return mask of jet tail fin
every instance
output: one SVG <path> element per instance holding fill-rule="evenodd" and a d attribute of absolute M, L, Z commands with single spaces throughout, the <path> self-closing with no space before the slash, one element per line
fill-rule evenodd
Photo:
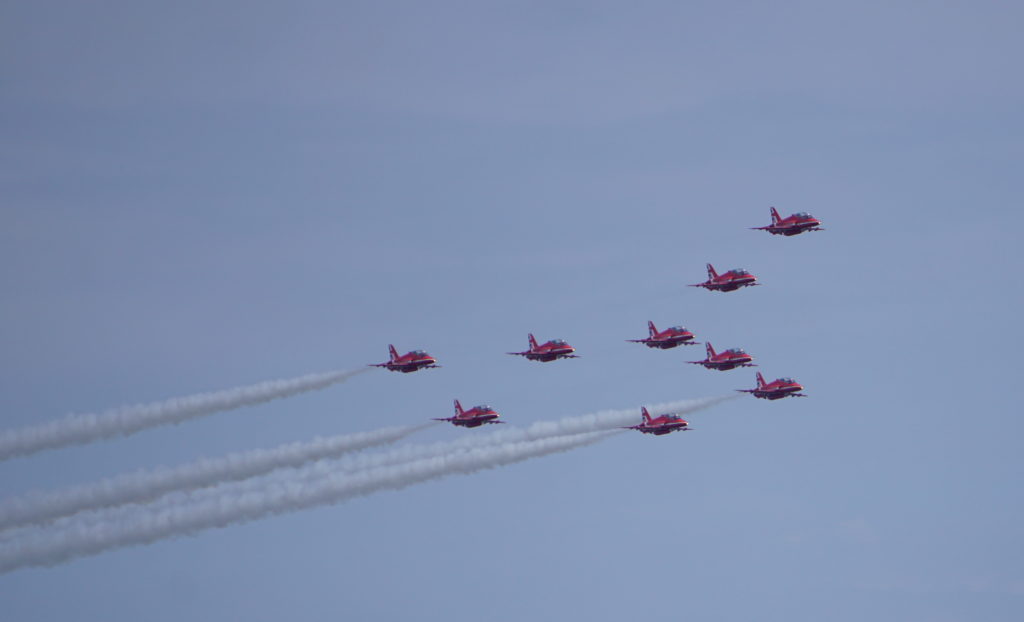
<path fill-rule="evenodd" d="M 716 353 L 711 343 L 710 342 L 706 342 L 706 350 L 708 359 L 710 360 Z"/>
<path fill-rule="evenodd" d="M 654 321 L 648 321 L 649 332 L 649 336 L 653 338 L 657 335 L 657 330 L 653 322 Z"/>
<path fill-rule="evenodd" d="M 713 267 L 712 264 L 708 263 L 707 266 L 708 279 L 710 280 L 718 277 L 718 274 Z"/>
<path fill-rule="evenodd" d="M 757 372 L 756 375 L 759 388 L 765 386 L 766 384 L 763 376 L 761 372 Z"/>
<path fill-rule="evenodd" d="M 651 420 L 650 414 L 646 408 L 647 407 L 642 407 L 642 413 L 643 421 L 648 424 Z"/>
<path fill-rule="evenodd" d="M 528 336 L 530 347 L 531 349 L 535 349 L 539 346 L 533 334 L 531 332 Z"/>
<path fill-rule="evenodd" d="M 463 409 L 459 401 L 460 400 L 455 399 L 454 402 L 454 407 L 456 415 L 460 415 L 464 413 Z"/>
<path fill-rule="evenodd" d="M 393 345 L 389 344 L 389 347 L 390 359 L 392 362 L 398 359 L 399 357 L 397 351 Z"/>
<path fill-rule="evenodd" d="M 773 224 L 777 225 L 781 220 L 781 218 L 779 214 L 776 209 L 777 208 L 771 207 L 770 209 L 772 217 L 772 220 Z"/>

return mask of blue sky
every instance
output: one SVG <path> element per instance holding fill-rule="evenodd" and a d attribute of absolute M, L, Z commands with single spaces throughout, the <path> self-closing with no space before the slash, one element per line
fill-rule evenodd
<path fill-rule="evenodd" d="M 1007 3 L 568 3 L 125 3 L 41 5 L 15 1 L 0 18 L 0 179 L 3 225 L 0 229 L 0 398 L 7 427 L 37 424 L 60 416 L 384 360 L 387 345 L 430 350 L 445 368 L 408 375 L 373 372 L 331 389 L 112 441 L 0 464 L 3 495 L 80 483 L 124 471 L 449 414 L 452 399 L 491 405 L 516 424 L 682 398 L 722 395 L 754 383 L 750 369 L 719 373 L 687 365 L 701 349 L 654 351 L 623 341 L 644 335 L 647 322 L 688 325 L 702 341 L 748 349 L 769 377 L 794 376 L 811 397 L 770 403 L 742 398 L 689 418 L 696 431 L 659 438 L 625 435 L 574 452 L 271 519 L 0 577 L 0 598 L 12 619 L 435 619 L 750 620 L 1018 620 L 1024 608 L 1020 434 L 1014 356 L 1020 345 L 1021 110 L 1019 8 Z M 769 206 L 818 215 L 829 230 L 785 239 L 745 229 L 767 223 Z M 693 289 L 707 263 L 752 270 L 765 286 L 722 295 Z M 581 359 L 538 365 L 502 353 L 523 349 L 530 331 L 576 344 Z M 444 427 L 409 440 L 440 440 L 474 432 Z"/>

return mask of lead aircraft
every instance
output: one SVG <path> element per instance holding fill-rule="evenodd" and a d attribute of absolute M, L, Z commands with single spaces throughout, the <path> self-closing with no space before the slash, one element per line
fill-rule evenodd
<path fill-rule="evenodd" d="M 389 344 L 390 361 L 379 364 L 371 364 L 367 366 L 385 367 L 390 371 L 398 371 L 404 373 L 410 373 L 425 368 L 436 368 L 441 366 L 436 364 L 436 359 L 423 350 L 415 350 L 399 356 L 394 346 Z"/>
<path fill-rule="evenodd" d="M 736 390 L 738 391 L 751 393 L 756 398 L 775 400 L 787 397 L 806 397 L 806 395 L 798 392 L 803 390 L 803 386 L 790 378 L 779 378 L 767 384 L 759 371 L 756 376 L 758 385 L 755 389 Z"/>
<path fill-rule="evenodd" d="M 643 419 L 642 423 L 634 426 L 625 427 L 622 429 L 627 429 L 638 430 L 645 434 L 664 435 L 676 431 L 689 431 L 688 422 L 677 415 L 673 414 L 664 414 L 652 419 L 646 407 L 642 407 L 641 412 Z"/>
<path fill-rule="evenodd" d="M 758 285 L 756 277 L 745 270 L 737 269 L 733 269 L 720 275 L 715 270 L 712 264 L 708 263 L 707 268 L 708 280 L 702 283 L 689 285 L 693 287 L 702 287 L 712 291 L 720 291 L 725 292 L 737 290 L 742 287 Z"/>
<path fill-rule="evenodd" d="M 674 348 L 680 345 L 696 345 L 700 342 L 693 342 L 694 334 L 682 326 L 677 326 L 671 327 L 663 331 L 658 331 L 652 321 L 648 321 L 649 333 L 648 339 L 631 339 L 626 341 L 637 343 L 642 343 L 650 348 L 667 349 Z"/>
<path fill-rule="evenodd" d="M 490 407 L 486 405 L 478 405 L 464 411 L 458 399 L 454 400 L 455 416 L 448 418 L 434 418 L 435 421 L 444 421 L 449 422 L 456 426 L 471 428 L 479 427 L 485 424 L 501 424 L 505 422 L 497 420 L 501 416 Z"/>
<path fill-rule="evenodd" d="M 805 212 L 801 212 L 790 215 L 783 219 L 774 207 L 771 207 L 772 224 L 764 227 L 755 227 L 750 229 L 757 230 L 765 230 L 775 235 L 793 236 L 808 231 L 819 231 L 824 229 L 820 227 L 820 221 L 816 218 Z"/>
<path fill-rule="evenodd" d="M 739 367 L 757 366 L 751 362 L 753 357 L 741 349 L 737 348 L 729 349 L 717 354 L 709 341 L 706 344 L 707 359 L 700 361 L 688 361 L 688 363 L 702 365 L 707 368 L 722 371 L 729 370 Z"/>
<path fill-rule="evenodd" d="M 523 352 L 510 352 L 506 354 L 523 356 L 529 360 L 545 362 L 553 361 L 560 358 L 578 358 L 578 356 L 573 354 L 576 349 L 563 340 L 559 339 L 550 340 L 540 345 L 532 334 L 528 335 L 530 349 Z"/>

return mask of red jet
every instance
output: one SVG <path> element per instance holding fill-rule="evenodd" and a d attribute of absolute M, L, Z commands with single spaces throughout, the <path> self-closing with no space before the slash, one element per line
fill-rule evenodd
<path fill-rule="evenodd" d="M 757 377 L 758 387 L 755 389 L 736 390 L 738 391 L 752 393 L 755 398 L 761 398 L 771 400 L 775 400 L 790 396 L 799 397 L 805 397 L 807 396 L 798 392 L 803 390 L 803 386 L 790 378 L 781 378 L 766 384 L 762 375 L 759 371 Z"/>
<path fill-rule="evenodd" d="M 642 343 L 651 348 L 667 349 L 674 348 L 680 345 L 697 345 L 698 342 L 693 342 L 694 337 L 693 333 L 681 326 L 675 326 L 659 332 L 656 328 L 652 321 L 648 321 L 649 335 L 647 339 L 628 340 L 626 341 L 637 343 Z"/>
<path fill-rule="evenodd" d="M 743 350 L 738 348 L 734 348 L 726 350 L 720 353 L 716 353 L 710 342 L 706 342 L 707 359 L 700 361 L 688 361 L 688 363 L 702 365 L 709 369 L 714 369 L 722 371 L 729 370 L 739 367 L 757 366 L 750 361 L 752 361 L 752 356 L 748 354 Z"/>
<path fill-rule="evenodd" d="M 623 429 L 629 429 L 638 430 L 645 434 L 664 435 L 676 431 L 689 431 L 688 422 L 677 415 L 673 414 L 664 414 L 652 419 L 646 408 L 642 406 L 642 412 L 643 422 L 635 426 L 624 427 Z"/>
<path fill-rule="evenodd" d="M 451 422 L 454 426 L 473 428 L 481 426 L 485 424 L 501 424 L 505 422 L 497 420 L 500 415 L 488 406 L 484 405 L 475 406 L 465 412 L 457 398 L 454 402 L 455 416 L 448 418 L 435 418 L 432 420 Z"/>
<path fill-rule="evenodd" d="M 742 287 L 758 285 L 755 276 L 744 270 L 736 269 L 731 270 L 721 275 L 718 274 L 710 263 L 707 264 L 708 280 L 702 283 L 689 285 L 695 287 L 703 287 L 711 291 L 720 291 L 724 292 L 733 291 Z"/>
<path fill-rule="evenodd" d="M 820 227 L 820 221 L 809 214 L 805 212 L 796 213 L 782 219 L 775 208 L 771 207 L 772 224 L 770 226 L 750 228 L 756 230 L 765 230 L 774 235 L 778 235 L 793 236 L 808 231 L 819 231 L 824 229 Z"/>
<path fill-rule="evenodd" d="M 579 358 L 572 353 L 576 350 L 565 341 L 560 339 L 551 340 L 539 346 L 533 335 L 528 335 L 530 347 L 529 351 L 519 352 L 510 352 L 506 354 L 524 356 L 529 360 L 533 360 L 545 362 L 553 361 L 560 358 Z"/>
<path fill-rule="evenodd" d="M 423 368 L 436 368 L 441 366 L 436 365 L 436 360 L 426 352 L 421 350 L 415 350 L 399 356 L 394 346 L 389 344 L 390 358 L 389 362 L 378 364 L 372 364 L 368 366 L 386 367 L 390 371 L 399 371 L 405 373 L 410 373 Z"/>

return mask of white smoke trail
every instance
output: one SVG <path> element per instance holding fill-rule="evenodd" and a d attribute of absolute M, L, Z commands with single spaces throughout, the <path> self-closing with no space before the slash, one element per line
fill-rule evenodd
<path fill-rule="evenodd" d="M 615 432 L 600 432 L 467 449 L 429 458 L 353 473 L 340 472 L 328 473 L 324 477 L 299 483 L 288 481 L 269 484 L 258 492 L 218 496 L 181 506 L 145 512 L 145 506 L 130 514 L 121 522 L 84 525 L 0 544 L 0 574 L 25 566 L 53 565 L 78 557 L 116 548 L 147 543 L 174 536 L 190 534 L 206 529 L 247 522 L 263 517 L 326 504 L 333 504 L 382 490 L 397 490 L 422 482 L 455 474 L 467 474 L 592 444 L 610 436 Z"/>
<path fill-rule="evenodd" d="M 50 492 L 37 492 L 0 502 L 0 530 L 30 523 L 44 521 L 90 509 L 151 500 L 176 490 L 192 490 L 214 485 L 221 482 L 251 478 L 280 468 L 296 467 L 311 461 L 339 457 L 347 453 L 394 442 L 438 423 L 430 422 L 414 426 L 389 427 L 373 431 L 314 439 L 308 442 L 296 442 L 273 448 L 234 453 L 218 458 L 207 458 L 175 467 L 128 473 L 72 488 Z"/>
<path fill-rule="evenodd" d="M 195 506 L 222 506 L 226 499 L 261 498 L 268 488 L 306 488 L 324 481 L 347 477 L 362 477 L 365 473 L 484 449 L 555 439 L 609 429 L 638 422 L 638 408 L 613 410 L 537 423 L 523 429 L 509 428 L 487 434 L 477 434 L 448 442 L 401 447 L 384 453 L 347 456 L 332 464 L 320 462 L 300 470 L 286 473 L 276 472 L 283 477 L 276 482 L 256 478 L 197 491 L 190 494 L 173 493 L 145 506 L 127 505 L 60 519 L 47 529 L 37 528 L 8 532 L 0 543 L 0 572 L 3 572 L 4 555 L 10 556 L 14 551 L 41 550 L 54 540 L 65 541 L 72 533 L 104 533 L 118 525 L 133 525 L 141 513 L 160 516 L 173 516 Z M 649 406 L 653 413 L 674 412 L 680 414 L 691 413 L 737 397 L 732 395 L 724 397 L 679 401 Z"/>
<path fill-rule="evenodd" d="M 314 390 L 323 389 L 369 370 L 367 368 L 351 371 L 337 371 L 307 375 L 298 378 L 268 381 L 252 385 L 176 398 L 160 402 L 127 406 L 99 413 L 85 414 L 73 414 L 45 424 L 4 431 L 0 435 L 0 461 L 44 450 L 91 442 L 120 435 L 130 435 L 147 428 L 180 423 L 187 420 Z"/>
<path fill-rule="evenodd" d="M 283 475 L 291 482 L 299 482 L 341 472 L 350 473 L 436 457 L 463 450 L 607 430 L 640 422 L 639 407 L 621 410 L 610 410 L 551 421 L 537 422 L 525 428 L 508 428 L 486 433 L 477 432 L 457 440 L 428 444 L 408 445 L 380 453 L 345 456 L 331 463 L 319 462 Z M 257 494 L 267 485 L 265 480 L 251 479 L 224 486 L 191 491 L 187 494 L 170 494 L 146 506 L 148 510 L 170 508 L 227 494 Z M 136 511 L 135 507 L 108 509 L 58 520 L 53 526 L 59 529 L 120 521 L 126 515 Z M 734 394 L 720 397 L 676 401 L 652 405 L 647 408 L 654 415 L 670 412 L 680 414 L 692 413 L 738 397 Z M 128 490 L 140 493 L 137 501 L 155 498 L 174 489 L 196 489 L 200 486 L 165 486 L 152 494 L 144 494 L 144 483 L 132 486 L 139 479 L 136 473 L 111 479 L 125 483 Z M 296 443 L 293 464 L 280 466 L 295 466 L 325 458 L 333 458 L 329 451 L 320 451 L 321 446 L 311 443 L 304 446 Z M 89 495 L 122 496 L 120 491 L 106 492 L 108 480 L 81 487 Z M 250 468 L 245 462 L 250 459 L 263 463 L 258 451 L 240 455 L 230 471 L 239 473 Z M 0 542 L 23 537 L 24 533 L 20 531 L 0 535 Z M 0 520 L 15 512 L 5 513 L 5 504 L 0 506 Z M 186 465 L 189 471 L 200 471 L 200 465 Z M 210 476 L 203 485 L 208 486 L 218 483 Z M 222 477 L 220 481 L 239 480 L 243 477 Z M 55 507 L 62 500 L 55 498 L 51 502 Z M 27 515 L 30 509 L 19 510 L 20 515 Z M 191 479 L 191 474 L 184 474 L 181 479 Z M 134 500 L 126 499 L 115 503 L 126 503 Z M 112 501 L 101 505 L 115 505 Z M 261 474 L 270 469 L 260 469 Z"/>

